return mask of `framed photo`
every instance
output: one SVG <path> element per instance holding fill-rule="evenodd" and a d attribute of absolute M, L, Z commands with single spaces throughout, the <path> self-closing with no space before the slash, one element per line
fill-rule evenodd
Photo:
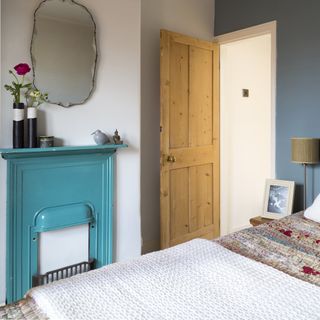
<path fill-rule="evenodd" d="M 289 215 L 292 213 L 292 209 L 294 193 L 295 184 L 293 181 L 277 180 L 268 179 L 266 182 L 265 194 L 264 201 L 264 205 L 262 217 L 274 219 L 279 219 Z"/>

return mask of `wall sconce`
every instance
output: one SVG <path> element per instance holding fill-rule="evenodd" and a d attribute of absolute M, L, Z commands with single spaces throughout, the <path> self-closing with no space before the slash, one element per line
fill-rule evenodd
<path fill-rule="evenodd" d="M 294 163 L 298 163 L 304 165 L 304 209 L 306 209 L 306 202 L 307 176 L 306 167 L 310 164 L 315 164 L 319 163 L 319 138 L 301 138 L 295 137 L 291 139 L 291 161 Z"/>

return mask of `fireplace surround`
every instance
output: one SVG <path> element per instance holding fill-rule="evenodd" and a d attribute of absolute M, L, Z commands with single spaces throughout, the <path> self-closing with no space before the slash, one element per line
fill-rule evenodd
<path fill-rule="evenodd" d="M 89 233 L 88 256 L 97 268 L 112 262 L 113 234 L 113 201 L 114 167 L 114 154 L 118 148 L 128 147 L 125 145 L 105 145 L 99 146 L 62 147 L 38 149 L 0 149 L 2 156 L 7 162 L 7 206 L 6 273 L 6 299 L 8 303 L 18 300 L 32 287 L 32 278 L 39 275 L 39 243 L 40 233 L 87 224 L 89 225 Z"/>

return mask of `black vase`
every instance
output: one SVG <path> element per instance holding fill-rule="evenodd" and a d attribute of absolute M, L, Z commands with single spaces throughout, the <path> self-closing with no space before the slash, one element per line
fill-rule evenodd
<path fill-rule="evenodd" d="M 13 148 L 23 148 L 24 146 L 24 103 L 14 103 L 13 106 Z"/>
<path fill-rule="evenodd" d="M 27 108 L 27 147 L 30 148 L 36 148 L 37 146 L 37 109 L 34 107 L 31 107 Z"/>

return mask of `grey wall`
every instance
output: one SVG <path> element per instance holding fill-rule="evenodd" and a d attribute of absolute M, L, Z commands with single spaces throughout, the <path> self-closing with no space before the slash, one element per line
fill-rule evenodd
<path fill-rule="evenodd" d="M 231 0 L 216 0 L 215 13 L 215 36 L 274 20 L 278 21 L 277 28 L 277 87 L 276 110 L 276 170 L 277 178 L 297 181 L 298 185 L 294 210 L 299 210 L 302 206 L 302 198 L 303 168 L 299 165 L 290 163 L 291 151 L 290 138 L 294 136 L 301 136 L 320 137 L 320 21 L 319 17 L 320 7 L 319 0 Z M 320 191 L 320 167 L 309 168 L 308 200 L 309 204 Z"/>
<path fill-rule="evenodd" d="M 160 34 L 160 29 L 165 29 L 208 40 L 213 39 L 214 0 L 142 0 L 141 3 L 141 147 L 141 223 L 143 243 L 143 252 L 147 252 L 159 249 L 160 227 L 160 174 L 159 170 L 160 152 Z"/>

